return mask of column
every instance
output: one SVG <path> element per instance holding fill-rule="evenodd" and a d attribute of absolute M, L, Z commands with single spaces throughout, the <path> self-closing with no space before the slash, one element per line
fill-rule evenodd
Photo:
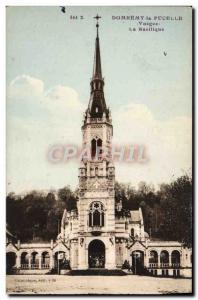
<path fill-rule="evenodd" d="M 147 269 L 149 266 L 149 252 L 146 250 L 144 254 L 144 261 L 145 261 L 144 265 Z"/>
<path fill-rule="evenodd" d="M 72 258 L 73 256 L 72 262 L 73 260 L 73 266 L 74 268 L 83 269 L 87 269 L 88 267 L 88 262 L 86 258 L 87 250 L 88 250 L 87 246 L 87 242 L 85 238 L 83 238 L 83 242 L 84 243 L 80 242 L 81 237 L 78 242 L 79 243 L 73 243 Z"/>
<path fill-rule="evenodd" d="M 53 269 L 54 267 L 54 260 L 55 258 L 52 252 L 50 255 L 50 269 Z"/>
<path fill-rule="evenodd" d="M 86 244 L 85 245 L 85 263 L 88 269 L 89 266 L 88 255 L 88 248 Z"/>
<path fill-rule="evenodd" d="M 43 255 L 39 254 L 39 269 L 43 268 L 42 267 L 42 256 Z"/>
<path fill-rule="evenodd" d="M 183 248 L 182 251 L 180 255 L 180 267 L 184 267 L 185 266 L 184 261 Z"/>
<path fill-rule="evenodd" d="M 53 244 L 53 239 L 51 239 L 50 246 L 51 249 L 53 249 L 54 243 Z"/>
<path fill-rule="evenodd" d="M 19 253 L 17 253 L 16 258 L 16 267 L 19 268 L 21 267 L 21 262 L 20 264 L 21 260 L 21 254 Z"/>
<path fill-rule="evenodd" d="M 190 249 L 187 249 L 186 254 L 187 255 L 186 259 L 187 267 L 192 267 L 191 258 L 191 253 L 192 255 L 191 251 L 188 250 Z"/>
<path fill-rule="evenodd" d="M 124 246 L 123 253 L 123 264 L 125 260 L 128 260 L 131 265 L 130 256 L 128 254 L 127 243 L 126 241 Z M 115 246 L 116 248 L 116 245 Z"/>
<path fill-rule="evenodd" d="M 160 268 L 160 252 L 158 252 L 158 268 Z"/>
<path fill-rule="evenodd" d="M 182 254 L 183 253 L 179 252 L 179 267 L 181 267 L 182 263 Z"/>
<path fill-rule="evenodd" d="M 172 264 L 171 263 L 171 252 L 169 252 L 169 266 L 170 268 Z"/>
<path fill-rule="evenodd" d="M 105 240 L 107 241 L 103 240 L 103 241 L 105 244 L 105 253 L 106 251 L 105 255 L 106 259 L 105 268 L 110 269 L 116 269 L 116 265 L 115 250 L 115 239 L 116 238 L 112 237 L 111 238 L 113 242 L 113 244 L 110 242 L 109 237 Z"/>
<path fill-rule="evenodd" d="M 28 265 L 29 267 L 27 268 L 31 269 L 31 254 L 29 254 L 28 259 Z"/>
<path fill-rule="evenodd" d="M 20 240 L 17 240 L 17 247 L 19 251 L 20 248 Z"/>

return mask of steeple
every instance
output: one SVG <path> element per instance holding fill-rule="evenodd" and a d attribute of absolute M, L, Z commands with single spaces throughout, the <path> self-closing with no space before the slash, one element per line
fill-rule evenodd
<path fill-rule="evenodd" d="M 102 17 L 98 16 L 94 17 L 97 21 L 96 26 L 96 31 L 95 50 L 93 72 L 92 78 L 90 83 L 91 87 L 91 92 L 90 99 L 87 112 L 88 112 L 91 118 L 102 118 L 105 113 L 108 118 L 108 110 L 106 106 L 104 95 L 103 86 L 104 88 L 104 80 L 102 76 L 101 60 L 100 53 L 99 32 L 99 28 L 98 19 Z"/>
<path fill-rule="evenodd" d="M 98 21 L 96 25 L 97 30 L 97 34 L 95 44 L 95 49 L 94 62 L 93 71 L 93 75 L 92 79 L 98 79 L 96 78 L 102 79 L 102 72 L 101 65 L 100 50 L 99 37 L 98 30 L 99 26 Z"/>

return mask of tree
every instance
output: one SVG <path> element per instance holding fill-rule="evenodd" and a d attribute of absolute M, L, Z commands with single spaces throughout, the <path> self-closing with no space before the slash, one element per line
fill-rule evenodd
<path fill-rule="evenodd" d="M 192 178 L 187 175 L 184 175 L 174 180 L 169 184 L 162 184 L 156 192 L 152 186 L 142 182 L 137 189 L 136 189 L 129 184 L 125 184 L 116 182 L 115 187 L 115 203 L 122 201 L 122 210 L 118 212 L 117 209 L 115 212 L 118 217 L 128 216 L 131 210 L 136 210 L 141 206 L 143 213 L 145 231 L 151 234 L 151 238 L 158 238 L 166 240 L 177 240 L 188 246 L 192 245 Z M 69 211 L 76 209 L 77 205 L 77 190 L 74 192 L 67 186 L 57 191 L 57 198 L 54 192 L 50 192 L 46 194 L 41 192 L 33 191 L 24 196 L 11 193 L 7 195 L 6 219 L 11 231 L 17 235 L 17 237 L 25 241 L 36 239 L 48 240 L 57 238 L 58 228 L 58 220 L 60 222 L 65 208 Z"/>
<path fill-rule="evenodd" d="M 66 209 L 70 211 L 77 208 L 77 200 L 75 195 L 71 190 L 69 186 L 67 186 L 63 188 L 58 190 L 58 197 L 59 201 L 62 201 L 65 205 Z"/>

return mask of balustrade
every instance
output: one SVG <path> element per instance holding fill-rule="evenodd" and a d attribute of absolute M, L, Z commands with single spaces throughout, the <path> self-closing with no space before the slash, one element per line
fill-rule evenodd
<path fill-rule="evenodd" d="M 29 264 L 21 264 L 20 268 L 23 269 L 29 269 Z"/>
<path fill-rule="evenodd" d="M 158 263 L 149 263 L 149 267 L 152 268 L 158 268 Z"/>
<path fill-rule="evenodd" d="M 180 263 L 172 263 L 172 267 L 175 268 L 180 268 Z"/>
<path fill-rule="evenodd" d="M 162 268 L 169 268 L 169 266 L 172 266 L 168 264 L 170 263 L 161 263 L 160 266 Z"/>
<path fill-rule="evenodd" d="M 31 264 L 30 268 L 33 269 L 39 269 L 39 264 Z"/>
<path fill-rule="evenodd" d="M 39 264 L 31 264 L 29 267 L 29 264 L 21 264 L 20 268 L 24 270 L 31 269 L 40 269 L 39 266 Z M 41 264 L 41 269 L 49 269 L 50 268 L 50 264 L 48 263 L 44 264 Z"/>
<path fill-rule="evenodd" d="M 41 264 L 41 268 L 44 269 L 49 269 L 50 267 L 51 266 L 47 263 L 45 264 Z"/>
<path fill-rule="evenodd" d="M 172 264 L 166 263 L 159 263 L 161 264 L 155 263 L 149 263 L 149 268 L 159 268 L 157 267 L 164 268 L 180 268 L 180 263 L 170 263 Z"/>

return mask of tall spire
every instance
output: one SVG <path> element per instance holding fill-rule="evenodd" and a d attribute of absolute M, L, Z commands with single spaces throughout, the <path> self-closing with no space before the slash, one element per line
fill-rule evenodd
<path fill-rule="evenodd" d="M 99 38 L 98 27 L 99 29 L 98 19 L 101 18 L 101 17 L 97 15 L 99 14 L 96 15 L 98 16 L 94 17 L 97 21 L 96 26 L 97 30 L 97 34 L 95 44 L 95 54 L 94 58 L 93 75 L 93 79 L 102 79 L 102 71 L 101 66 L 100 49 Z"/>
<path fill-rule="evenodd" d="M 104 113 L 108 118 L 108 110 L 106 106 L 104 95 L 103 86 L 104 88 L 104 81 L 102 76 L 101 59 L 100 54 L 99 35 L 98 30 L 99 26 L 98 21 L 101 17 L 97 15 L 98 16 L 94 17 L 97 21 L 96 25 L 97 33 L 96 31 L 95 50 L 94 60 L 93 73 L 92 78 L 90 83 L 91 87 L 91 93 L 88 107 L 88 111 L 91 117 L 96 118 L 102 118 Z"/>

